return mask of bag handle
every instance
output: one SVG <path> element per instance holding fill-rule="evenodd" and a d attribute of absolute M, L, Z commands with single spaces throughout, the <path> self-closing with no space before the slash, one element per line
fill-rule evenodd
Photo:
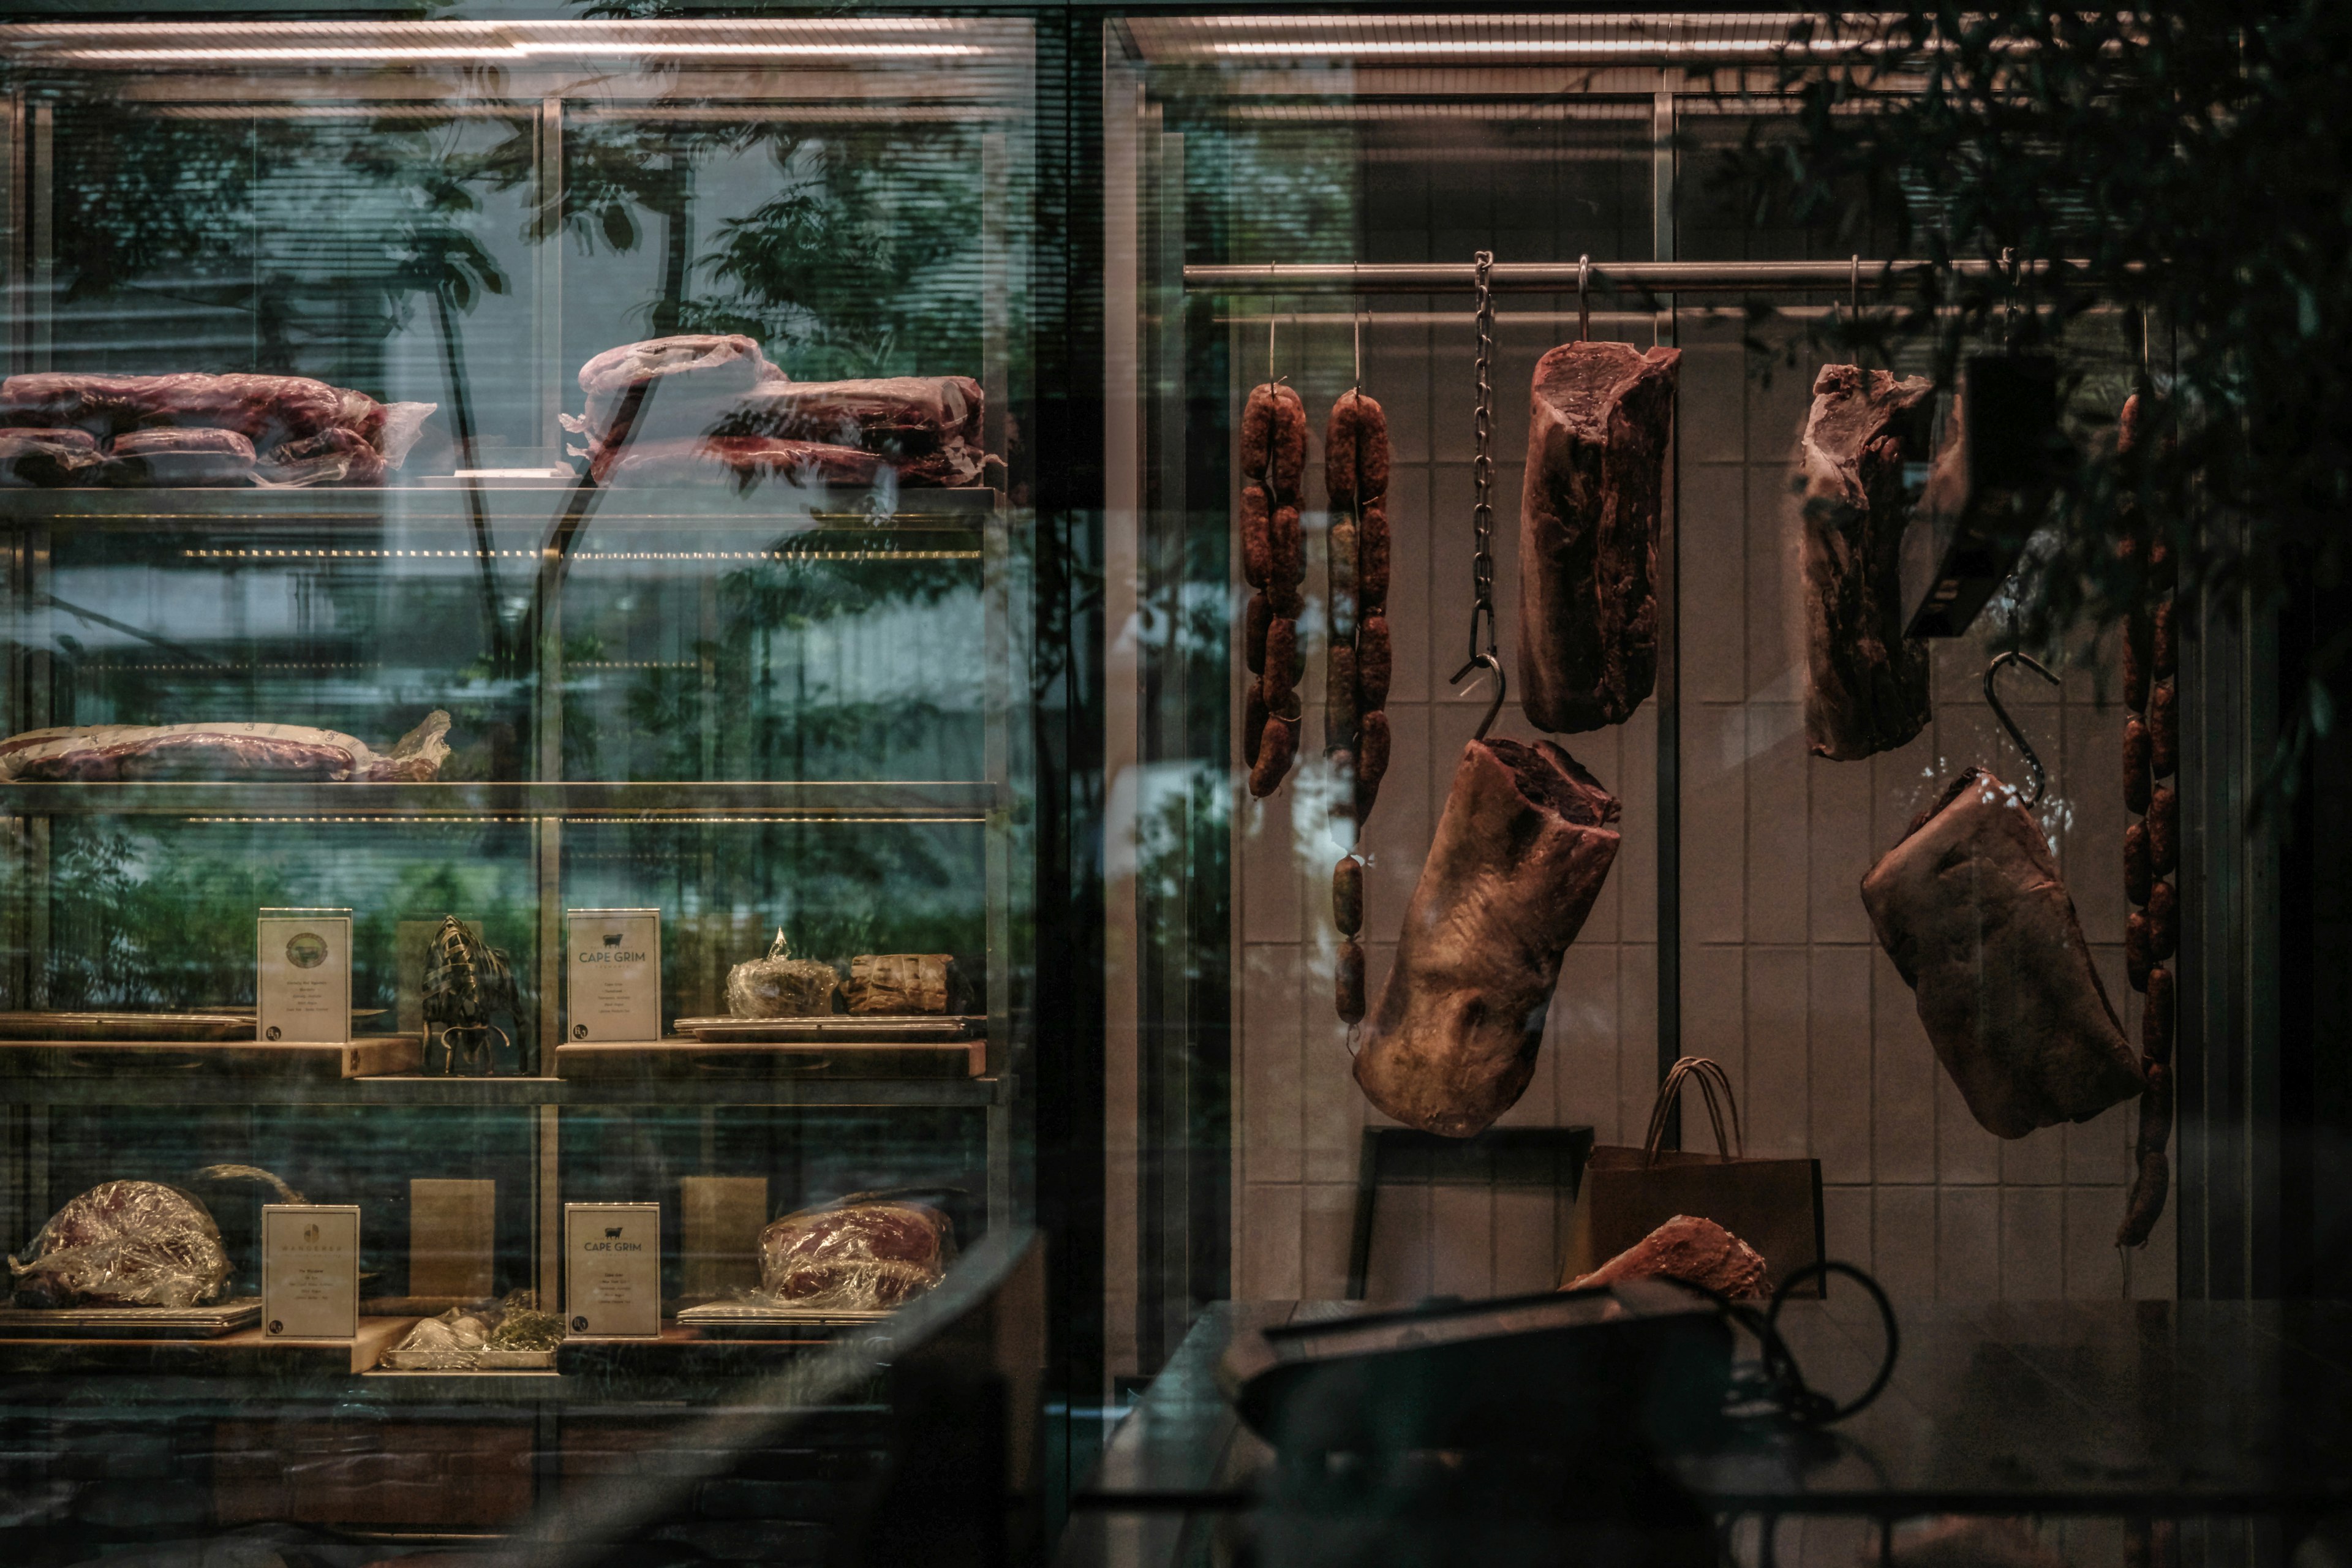
<path fill-rule="evenodd" d="M 1721 1161 L 1744 1156 L 1744 1137 L 1730 1081 L 1725 1068 L 1710 1058 L 1685 1056 L 1674 1064 L 1661 1085 L 1653 1110 L 1643 1146 L 1645 1166 L 1655 1163 L 1671 1113 L 1679 1107 L 1681 1093 L 1686 1083 L 1695 1083 L 1702 1093 Z M 1725 1136 L 1727 1110 L 1729 1123 L 1729 1137 Z"/>

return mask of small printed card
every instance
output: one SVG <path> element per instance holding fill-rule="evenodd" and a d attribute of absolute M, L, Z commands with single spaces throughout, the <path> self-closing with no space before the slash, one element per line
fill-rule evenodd
<path fill-rule="evenodd" d="M 262 1208 L 263 1309 L 265 1334 L 272 1339 L 348 1340 L 358 1334 L 360 1209 L 357 1205 L 267 1205 Z"/>
<path fill-rule="evenodd" d="M 565 1204 L 566 1238 L 565 1306 L 571 1333 L 589 1337 L 655 1337 L 660 1331 L 660 1206 L 656 1204 L 602 1204 L 571 1203 Z"/>
<path fill-rule="evenodd" d="M 568 1039 L 576 1042 L 656 1042 L 661 1037 L 660 910 L 572 910 L 568 911 Z"/>
<path fill-rule="evenodd" d="M 352 911 L 347 909 L 310 910 L 263 909 L 257 918 L 257 1039 L 264 1043 L 348 1043 L 351 1025 L 351 955 Z"/>

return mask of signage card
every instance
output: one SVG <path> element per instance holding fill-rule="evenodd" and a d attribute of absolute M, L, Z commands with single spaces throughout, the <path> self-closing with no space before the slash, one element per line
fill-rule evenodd
<path fill-rule="evenodd" d="M 263 909 L 257 917 L 257 1039 L 263 1043 L 348 1043 L 350 1036 L 352 910 L 345 909 L 314 910 Z"/>
<path fill-rule="evenodd" d="M 357 1205 L 266 1205 L 262 1208 L 263 1316 L 266 1335 L 270 1338 L 349 1340 L 358 1333 L 360 1209 Z"/>
<path fill-rule="evenodd" d="M 589 1337 L 655 1337 L 660 1331 L 660 1209 L 657 1204 L 565 1204 L 566 1239 L 565 1310 L 571 1333 Z"/>
<path fill-rule="evenodd" d="M 568 1039 L 577 1042 L 656 1042 L 661 1037 L 660 910 L 573 910 L 567 911 Z"/>

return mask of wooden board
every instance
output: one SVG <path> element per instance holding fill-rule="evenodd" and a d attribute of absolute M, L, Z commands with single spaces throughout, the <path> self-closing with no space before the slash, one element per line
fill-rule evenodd
<path fill-rule="evenodd" d="M 0 1040 L 0 1076 L 39 1079 L 107 1078 L 119 1076 L 264 1079 L 280 1081 L 318 1081 L 418 1072 L 423 1065 L 423 1042 L 418 1035 L 368 1036 L 346 1044 L 268 1044 L 251 1040 L 218 1042 Z"/>
<path fill-rule="evenodd" d="M 202 1377 L 336 1377 L 367 1371 L 415 1324 L 416 1319 L 362 1317 L 357 1337 L 350 1341 L 291 1341 L 269 1336 L 258 1326 L 204 1340 L 0 1338 L 0 1373 L 42 1374 L 117 1373 Z"/>
<path fill-rule="evenodd" d="M 134 1341 L 210 1339 L 251 1327 L 259 1322 L 262 1302 L 257 1296 L 217 1304 L 174 1308 L 146 1306 L 92 1306 L 44 1309 L 0 1307 L 0 1338 L 37 1340 L 63 1339 Z"/>
<path fill-rule="evenodd" d="M 987 1042 L 983 1039 L 899 1043 L 848 1041 L 739 1043 L 685 1039 L 637 1044 L 562 1044 L 555 1051 L 557 1077 L 571 1079 L 737 1078 L 856 1079 L 927 1078 L 978 1079 L 985 1071 Z"/>

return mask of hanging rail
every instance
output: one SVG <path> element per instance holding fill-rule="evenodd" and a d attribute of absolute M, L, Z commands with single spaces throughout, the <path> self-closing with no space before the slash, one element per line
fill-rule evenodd
<path fill-rule="evenodd" d="M 1926 260 L 1860 261 L 1851 258 L 1801 261 L 1630 261 L 1590 263 L 1590 286 L 1660 294 L 1705 291 L 1797 290 L 1848 290 L 1861 281 L 1877 284 L 1935 268 Z M 1311 263 L 1249 265 L 1187 265 L 1183 270 L 1184 286 L 1191 291 L 1241 293 L 1433 293 L 1471 289 L 1476 282 L 1474 265 L 1466 263 Z M 1579 263 L 1496 263 L 1490 270 L 1494 292 L 1576 292 L 1580 284 Z M 1970 279 L 2000 279 L 2009 275 L 1998 261 L 1964 258 L 1948 264 L 1948 269 Z M 2027 262 L 2015 268 L 2019 280 L 2047 275 L 2049 262 Z M 2068 262 L 2070 269 L 2086 268 L 2088 262 Z"/>

